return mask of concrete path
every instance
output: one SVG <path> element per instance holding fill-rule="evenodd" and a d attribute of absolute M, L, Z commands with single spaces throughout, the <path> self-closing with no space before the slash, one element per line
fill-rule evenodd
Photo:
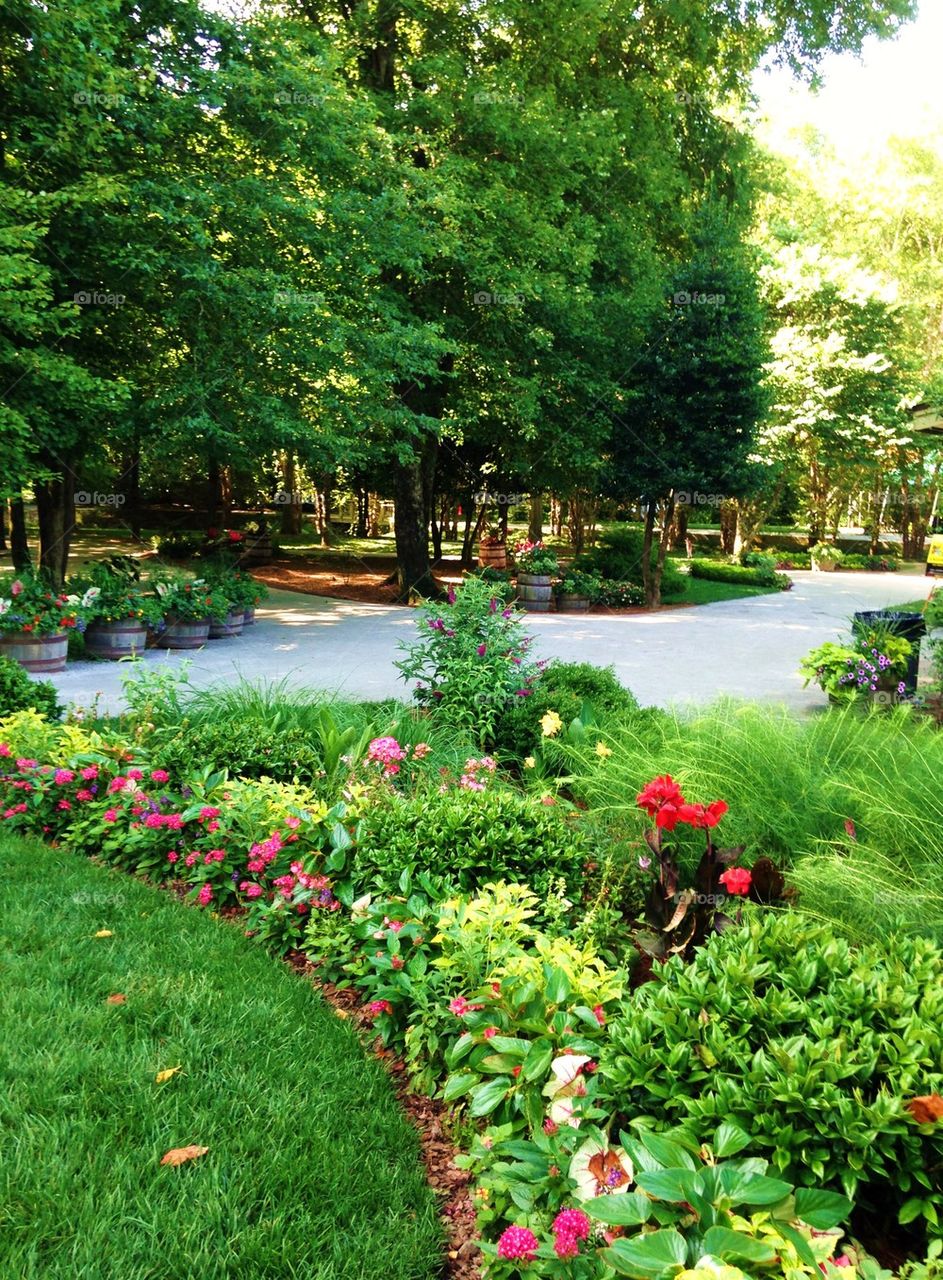
<path fill-rule="evenodd" d="M 931 580 L 920 576 L 892 574 L 820 574 L 795 571 L 793 591 L 692 608 L 668 609 L 649 615 L 532 615 L 527 622 L 539 656 L 614 666 L 620 680 L 635 693 L 642 705 L 709 701 L 721 694 L 784 703 L 799 710 L 822 705 L 824 696 L 816 689 L 803 690 L 797 668 L 800 657 L 815 645 L 845 632 L 854 610 L 877 608 L 930 594 Z M 242 680 L 284 680 L 292 686 L 317 688 L 356 698 L 404 697 L 406 689 L 392 663 L 399 656 L 398 643 L 414 635 L 415 615 L 408 609 L 273 591 L 257 622 L 238 639 L 215 641 L 190 656 L 189 680 L 199 687 Z M 100 709 L 114 712 L 122 707 L 121 680 L 133 670 L 127 663 L 71 662 L 65 672 L 52 678 L 66 701 L 89 705 L 98 694 Z M 184 653 L 152 650 L 142 658 L 148 669 L 180 666 Z"/>

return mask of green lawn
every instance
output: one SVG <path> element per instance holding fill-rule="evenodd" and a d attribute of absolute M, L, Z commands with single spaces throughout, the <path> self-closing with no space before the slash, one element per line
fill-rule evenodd
<path fill-rule="evenodd" d="M 733 600 L 762 595 L 777 594 L 779 589 L 742 584 L 718 582 L 697 578 L 689 578 L 684 595 L 679 597 L 672 597 L 666 604 L 700 605 L 729 600 Z"/>
<path fill-rule="evenodd" d="M 254 1280 L 425 1280 L 438 1272 L 442 1245 L 435 1204 L 419 1163 L 417 1137 L 401 1112 L 381 1066 L 366 1058 L 348 1024 L 337 1018 L 309 985 L 245 940 L 239 930 L 177 903 L 171 896 L 42 844 L 0 836 L 0 1044 L 0 1230 L 3 1280 L 221 1280 L 236 1277 Z M 179 1168 L 160 1166 L 164 1152 L 191 1144 L 209 1147 L 208 1155 Z M 161 1085 L 154 1075 L 177 1065 L 183 1070 Z M 123 1005 L 106 1002 L 113 993 L 127 997 Z"/>

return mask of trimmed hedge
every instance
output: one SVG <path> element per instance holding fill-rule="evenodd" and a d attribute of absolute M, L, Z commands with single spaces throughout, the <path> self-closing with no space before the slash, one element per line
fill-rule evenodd
<path fill-rule="evenodd" d="M 690 572 L 692 577 L 721 582 L 777 588 L 781 590 L 789 590 L 792 586 L 792 582 L 787 575 L 762 568 L 754 568 L 703 559 L 696 559 L 691 561 Z"/>

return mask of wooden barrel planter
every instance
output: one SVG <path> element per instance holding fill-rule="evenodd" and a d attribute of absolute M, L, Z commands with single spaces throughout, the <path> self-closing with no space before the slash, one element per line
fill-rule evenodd
<path fill-rule="evenodd" d="M 255 606 L 253 606 L 244 610 L 243 623 L 243 627 L 247 627 L 255 624 Z"/>
<path fill-rule="evenodd" d="M 482 542 L 479 546 L 479 566 L 504 571 L 507 567 L 507 549 L 505 543 L 489 545 Z"/>
<path fill-rule="evenodd" d="M 242 634 L 244 622 L 244 610 L 231 610 L 224 619 L 209 619 L 209 627 L 208 636 L 210 640 L 236 637 Z"/>
<path fill-rule="evenodd" d="M 28 672 L 32 674 L 42 675 L 59 672 L 65 669 L 68 649 L 68 635 L 64 632 L 41 635 L 28 632 L 12 632 L 0 636 L 0 654 L 17 662 Z"/>
<path fill-rule="evenodd" d="M 85 630 L 85 644 L 87 653 L 95 658 L 114 660 L 131 656 L 144 650 L 147 645 L 148 628 L 144 622 L 133 618 L 119 621 L 90 623 Z"/>
<path fill-rule="evenodd" d="M 543 575 L 519 573 L 517 578 L 518 598 L 524 610 L 530 612 L 549 612 L 552 595 L 551 575 Z"/>
<path fill-rule="evenodd" d="M 196 621 L 180 621 L 168 620 L 166 628 L 161 632 L 156 642 L 159 647 L 171 649 L 197 649 L 206 644 L 209 636 L 210 621 L 207 619 Z"/>
<path fill-rule="evenodd" d="M 561 593 L 557 599 L 557 608 L 559 612 L 578 613 L 589 611 L 590 606 L 590 601 L 588 597 L 579 594 Z"/>
<path fill-rule="evenodd" d="M 239 563 L 245 566 L 260 565 L 270 563 L 273 557 L 273 549 L 271 537 L 268 533 L 256 535 L 247 535 L 240 545 L 242 549 L 238 557 Z"/>

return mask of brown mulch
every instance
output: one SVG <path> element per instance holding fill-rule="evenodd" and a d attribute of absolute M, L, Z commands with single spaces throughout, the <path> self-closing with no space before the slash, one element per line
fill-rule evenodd
<path fill-rule="evenodd" d="M 441 1273 L 445 1280 L 479 1280 L 480 1272 L 476 1225 L 476 1212 L 470 1189 L 471 1175 L 454 1164 L 458 1149 L 450 1139 L 446 1122 L 447 1108 L 439 1102 L 410 1090 L 405 1074 L 405 1064 L 375 1038 L 371 1051 L 388 1072 L 400 1105 L 418 1133 L 428 1182 L 437 1197 L 440 1216 L 447 1239 L 447 1251 Z M 351 1021 L 368 1036 L 372 1024 L 363 1012 L 356 992 L 318 981 L 316 968 L 301 952 L 292 952 L 285 959 L 297 973 L 313 983 L 338 1016 Z"/>

